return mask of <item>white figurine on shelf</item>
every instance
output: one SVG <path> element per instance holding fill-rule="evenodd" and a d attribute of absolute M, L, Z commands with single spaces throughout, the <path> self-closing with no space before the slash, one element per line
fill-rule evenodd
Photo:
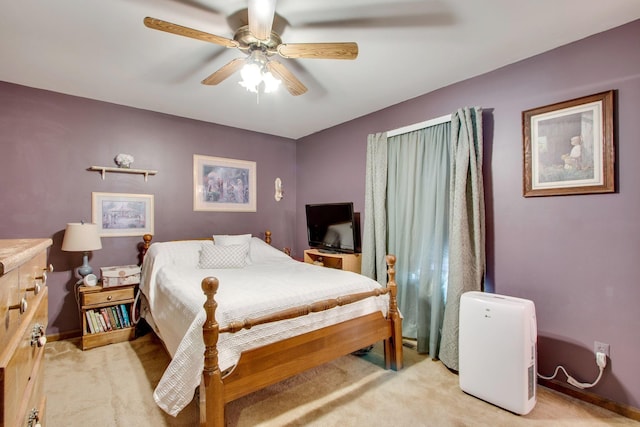
<path fill-rule="evenodd" d="M 134 162 L 134 158 L 132 155 L 128 154 L 120 153 L 114 159 L 119 168 L 130 168 L 131 164 Z"/>

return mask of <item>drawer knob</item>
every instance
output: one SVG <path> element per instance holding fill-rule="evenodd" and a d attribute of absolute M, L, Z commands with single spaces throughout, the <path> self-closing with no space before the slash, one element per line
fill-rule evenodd
<path fill-rule="evenodd" d="M 33 279 L 36 281 L 42 281 L 43 284 L 46 284 L 47 278 L 47 271 L 43 271 L 43 273 L 39 276 L 37 276 Z"/>
<path fill-rule="evenodd" d="M 19 304 L 12 305 L 8 307 L 9 310 L 18 309 L 19 309 L 20 314 L 24 314 L 27 310 L 28 306 L 26 298 L 23 297 L 20 302 Z"/>
<path fill-rule="evenodd" d="M 113 297 L 112 295 L 109 295 L 107 298 L 108 301 L 111 301 Z"/>
<path fill-rule="evenodd" d="M 33 291 L 34 293 L 34 295 L 38 295 L 39 291 L 40 293 L 41 288 L 40 284 L 38 282 L 34 282 L 34 286 L 26 289 L 26 291 Z"/>
<path fill-rule="evenodd" d="M 34 408 L 32 408 L 29 414 L 27 427 L 41 427 L 41 425 L 39 421 L 39 413 L 38 409 Z"/>
<path fill-rule="evenodd" d="M 31 346 L 44 347 L 47 341 L 45 334 L 45 327 L 37 322 L 33 327 L 32 331 L 31 340 Z"/>
<path fill-rule="evenodd" d="M 43 273 L 39 276 L 37 276 L 33 279 L 36 281 L 41 280 L 43 285 L 46 285 L 47 277 L 47 272 L 53 272 L 54 270 L 54 268 L 52 264 L 48 264 L 50 265 L 47 267 L 42 269 Z"/>
<path fill-rule="evenodd" d="M 29 291 L 33 291 L 35 296 L 36 295 L 40 292 L 42 286 L 46 286 L 47 278 L 47 272 L 53 272 L 53 265 L 49 263 L 49 267 L 43 268 L 43 272 L 40 276 L 36 276 L 34 279 L 34 286 L 30 287 L 25 290 Z M 38 283 L 38 281 L 41 281 L 42 283 Z"/>

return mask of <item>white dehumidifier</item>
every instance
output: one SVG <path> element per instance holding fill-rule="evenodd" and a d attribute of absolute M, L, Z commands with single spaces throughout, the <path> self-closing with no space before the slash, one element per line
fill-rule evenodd
<path fill-rule="evenodd" d="M 536 403 L 537 349 L 537 327 L 534 302 L 519 298 L 473 291 L 464 293 L 461 297 L 459 316 L 459 385 L 464 392 L 512 412 L 523 415 L 529 413 L 534 407 Z"/>

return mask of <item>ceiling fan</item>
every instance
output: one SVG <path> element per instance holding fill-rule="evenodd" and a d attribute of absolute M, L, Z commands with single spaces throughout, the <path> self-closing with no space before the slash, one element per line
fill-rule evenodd
<path fill-rule="evenodd" d="M 279 34 L 273 30 L 276 0 L 248 0 L 248 24 L 237 28 L 232 39 L 208 33 L 151 17 L 145 17 L 144 24 L 149 28 L 208 42 L 229 48 L 237 48 L 247 55 L 247 57 L 233 59 L 203 80 L 202 85 L 217 85 L 236 72 L 242 70 L 243 80 L 241 84 L 250 91 L 257 92 L 262 84 L 265 91 L 269 91 L 271 83 L 282 81 L 290 94 L 296 96 L 303 94 L 308 90 L 303 83 L 288 70 L 285 65 L 272 57 L 278 55 L 283 58 L 348 59 L 355 59 L 358 54 L 358 45 L 353 42 L 321 43 L 283 43 Z"/>

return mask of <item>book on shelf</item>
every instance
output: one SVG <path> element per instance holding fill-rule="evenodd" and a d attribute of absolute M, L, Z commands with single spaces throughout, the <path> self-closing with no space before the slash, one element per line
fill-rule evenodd
<path fill-rule="evenodd" d="M 127 326 L 125 327 L 130 327 L 131 325 L 127 309 L 127 307 L 123 304 L 120 305 L 122 311 L 124 322 L 124 324 Z"/>
<path fill-rule="evenodd" d="M 99 310 L 96 309 L 95 312 L 95 316 L 99 325 L 99 328 L 101 332 L 106 332 L 108 331 L 107 328 L 105 321 L 101 314 Z"/>
<path fill-rule="evenodd" d="M 100 314 L 101 314 L 104 320 L 105 326 L 106 324 L 106 329 L 107 331 L 111 331 L 113 329 L 107 312 L 106 308 L 101 308 L 100 310 Z"/>
<path fill-rule="evenodd" d="M 117 323 L 119 329 L 123 328 L 124 326 L 122 323 L 122 318 L 117 307 L 116 306 L 112 306 L 111 308 L 113 311 L 113 313 Z"/>
<path fill-rule="evenodd" d="M 117 321 L 117 314 L 115 314 L 114 308 L 112 305 L 111 307 L 107 307 L 107 310 L 112 326 L 113 329 L 120 329 L 120 325 Z"/>
<path fill-rule="evenodd" d="M 100 328 L 97 320 L 95 314 L 94 310 L 89 310 L 88 312 L 90 313 L 91 321 L 93 325 L 94 333 L 98 333 L 100 332 Z"/>
<path fill-rule="evenodd" d="M 95 333 L 94 325 L 91 318 L 90 310 L 86 310 L 85 313 L 86 320 L 87 330 L 86 332 L 91 333 Z"/>
<path fill-rule="evenodd" d="M 91 318 L 94 326 L 95 332 L 95 333 L 99 333 L 100 332 L 100 328 L 97 319 L 96 319 L 94 310 L 90 310 Z"/>
<path fill-rule="evenodd" d="M 114 306 L 115 311 L 117 315 L 119 324 L 120 324 L 120 328 L 122 328 L 126 327 L 120 307 L 121 306 Z"/>

